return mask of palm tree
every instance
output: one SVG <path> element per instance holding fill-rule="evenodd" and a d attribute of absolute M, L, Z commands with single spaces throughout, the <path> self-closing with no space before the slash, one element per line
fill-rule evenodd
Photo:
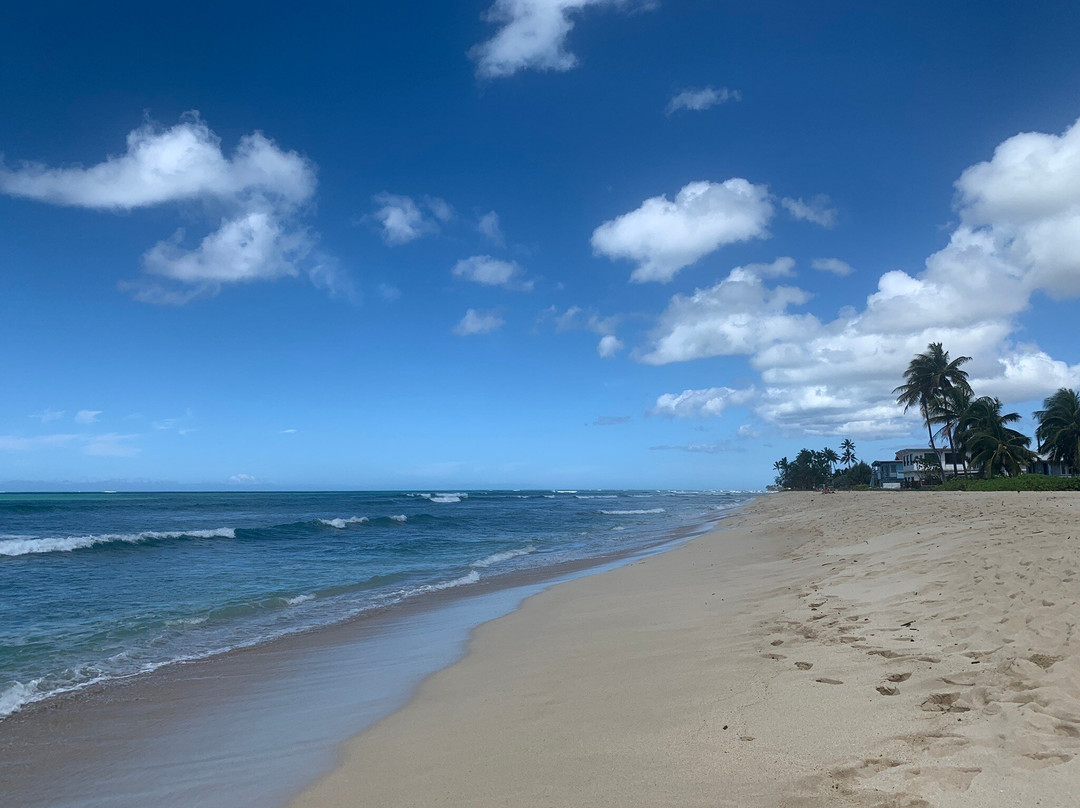
<path fill-rule="evenodd" d="M 833 472 L 833 466 L 840 461 L 840 457 L 833 449 L 826 447 L 821 452 L 821 458 L 827 463 L 830 476 Z"/>
<path fill-rule="evenodd" d="M 1051 460 L 1070 466 L 1074 470 L 1080 469 L 1080 393 L 1067 388 L 1061 388 L 1043 401 L 1044 410 L 1035 411 L 1034 416 L 1039 422 L 1036 432 L 1040 452 L 1047 452 Z"/>
<path fill-rule="evenodd" d="M 1002 413 L 1003 404 L 999 398 L 983 396 L 973 401 L 961 427 L 961 434 L 964 447 L 971 455 L 973 462 L 982 466 L 987 478 L 1006 471 L 1011 476 L 1020 475 L 1023 466 L 1036 457 L 1029 447 L 1031 439 L 1006 425 L 1020 421 L 1019 413 Z"/>
<path fill-rule="evenodd" d="M 954 456 L 954 470 L 957 450 L 963 443 L 960 439 L 961 423 L 965 422 L 970 416 L 970 409 L 976 400 L 971 389 L 962 387 L 953 387 L 948 390 L 936 404 L 935 411 L 932 415 L 932 421 L 937 424 L 942 424 L 936 436 L 947 440 Z M 966 474 L 967 468 L 967 455 L 961 450 L 960 455 Z"/>
<path fill-rule="evenodd" d="M 842 451 L 841 460 L 846 466 L 850 467 L 857 459 L 855 452 L 855 443 L 849 439 L 844 439 L 840 445 Z"/>
<path fill-rule="evenodd" d="M 966 355 L 951 360 L 941 343 L 930 343 L 925 352 L 915 355 L 904 374 L 905 383 L 892 391 L 897 396 L 897 403 L 903 405 L 905 412 L 913 406 L 918 406 L 927 428 L 932 451 L 938 458 L 943 480 L 945 476 L 944 462 L 937 450 L 931 425 L 934 415 L 947 391 L 957 388 L 971 391 L 966 372 L 960 367 L 970 360 Z"/>

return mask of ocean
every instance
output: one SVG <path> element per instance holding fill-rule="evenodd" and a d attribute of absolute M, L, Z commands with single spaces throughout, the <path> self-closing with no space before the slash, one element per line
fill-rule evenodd
<path fill-rule="evenodd" d="M 544 491 L 0 494 L 0 720 L 33 702 L 109 680 L 133 676 L 186 660 L 195 660 L 417 602 L 454 588 L 466 596 L 470 587 L 525 571 L 557 570 L 568 562 L 599 561 L 668 541 L 678 531 L 701 530 L 758 491 Z"/>

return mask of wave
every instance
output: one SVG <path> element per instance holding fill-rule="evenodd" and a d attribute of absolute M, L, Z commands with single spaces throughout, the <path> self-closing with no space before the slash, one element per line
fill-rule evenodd
<path fill-rule="evenodd" d="M 398 594 L 403 597 L 407 597 L 427 593 L 434 592 L 476 583 L 480 580 L 480 575 L 475 569 L 467 574 L 458 578 L 433 584 L 424 585 L 410 589 L 400 591 Z"/>
<path fill-rule="evenodd" d="M 611 495 L 575 495 L 575 499 L 617 499 L 618 495 L 613 494 Z"/>
<path fill-rule="evenodd" d="M 392 515 L 388 517 L 388 519 L 399 523 L 403 523 L 407 521 L 408 517 L 402 514 L 403 515 Z"/>
<path fill-rule="evenodd" d="M 605 515 L 640 515 L 664 513 L 666 509 L 660 508 L 654 508 L 650 509 L 639 509 L 617 510 L 602 510 L 598 512 Z"/>
<path fill-rule="evenodd" d="M 40 538 L 23 538 L 0 541 L 0 556 L 12 557 L 25 555 L 78 550 L 104 544 L 119 543 L 136 544 L 149 541 L 185 538 L 235 538 L 235 531 L 231 528 L 218 528 L 209 530 L 159 531 L 149 531 L 127 534 L 108 534 L 62 537 Z"/>
<path fill-rule="evenodd" d="M 285 604 L 291 606 L 310 601 L 315 599 L 315 594 L 303 594 L 294 597 L 285 599 Z"/>
<path fill-rule="evenodd" d="M 370 521 L 368 517 L 358 517 L 354 516 L 349 518 L 317 519 L 318 522 L 326 526 L 338 529 L 343 529 L 349 525 L 354 524 L 365 524 Z"/>
<path fill-rule="evenodd" d="M 536 550 L 535 546 L 530 545 L 526 547 L 494 553 L 476 561 L 472 562 L 471 566 L 475 568 L 486 568 L 491 566 L 513 558 L 534 553 Z"/>

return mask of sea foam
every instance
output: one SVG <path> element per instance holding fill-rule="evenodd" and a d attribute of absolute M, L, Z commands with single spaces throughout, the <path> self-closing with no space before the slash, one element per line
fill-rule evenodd
<path fill-rule="evenodd" d="M 108 534 L 62 537 L 9 539 L 0 542 L 0 556 L 20 556 L 30 554 L 57 552 L 67 552 L 109 543 L 124 543 L 135 544 L 155 540 L 186 538 L 235 538 L 235 531 L 231 528 L 218 528 L 213 530 L 157 531 L 147 531 L 129 534 Z"/>
<path fill-rule="evenodd" d="M 639 509 L 617 510 L 601 510 L 600 513 L 606 515 L 640 515 L 664 513 L 666 509 L 660 508 L 655 508 L 651 509 Z"/>
<path fill-rule="evenodd" d="M 536 548 L 531 545 L 526 547 L 494 553 L 476 561 L 472 562 L 471 566 L 475 568 L 486 568 L 510 559 L 536 552 Z"/>
<path fill-rule="evenodd" d="M 370 521 L 368 517 L 358 517 L 354 516 L 349 518 L 317 519 L 321 524 L 338 529 L 343 529 L 352 524 L 364 524 Z"/>

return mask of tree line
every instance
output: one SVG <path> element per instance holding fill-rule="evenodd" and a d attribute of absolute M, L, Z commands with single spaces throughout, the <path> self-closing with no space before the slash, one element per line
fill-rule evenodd
<path fill-rule="evenodd" d="M 952 359 L 941 343 L 930 343 L 925 352 L 915 355 L 903 375 L 904 383 L 892 390 L 905 412 L 917 406 L 927 430 L 931 451 L 922 465 L 928 477 L 934 471 L 946 480 L 944 453 L 938 450 L 939 443 L 952 452 L 954 474 L 958 459 L 965 475 L 977 468 L 985 478 L 1019 475 L 1039 455 L 1031 448 L 1032 439 L 1011 426 L 1022 418 L 1017 412 L 1006 412 L 999 397 L 975 395 L 963 367 L 972 357 L 962 356 Z M 805 490 L 829 485 L 842 486 L 870 484 L 871 467 L 854 456 L 854 443 L 848 438 L 841 443 L 842 456 L 828 447 L 822 450 L 802 449 L 791 462 L 786 457 L 774 462 L 777 486 Z M 1074 474 L 1080 472 L 1080 392 L 1062 387 L 1043 401 L 1043 408 L 1034 412 L 1037 451 Z M 837 463 L 845 463 L 845 469 L 834 469 Z"/>

